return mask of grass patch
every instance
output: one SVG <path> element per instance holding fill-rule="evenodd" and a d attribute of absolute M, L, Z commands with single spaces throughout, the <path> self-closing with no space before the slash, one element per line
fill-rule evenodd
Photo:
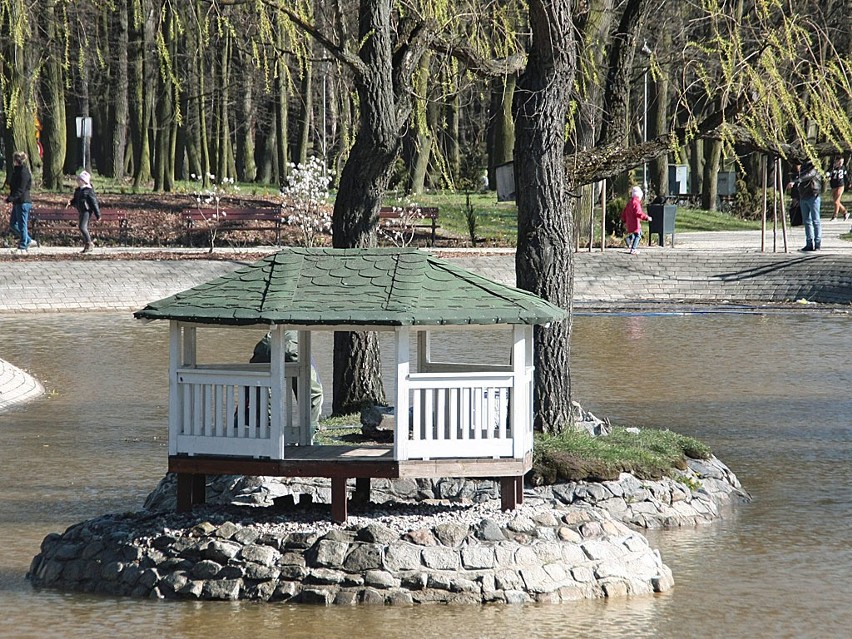
<path fill-rule="evenodd" d="M 736 217 L 724 212 L 714 211 L 707 211 L 700 209 L 682 208 L 678 207 L 675 218 L 675 228 L 678 233 L 721 231 L 760 230 L 761 225 L 759 220 L 747 220 Z"/>
<path fill-rule="evenodd" d="M 470 193 L 470 203 L 473 213 L 476 217 L 476 230 L 478 241 L 505 246 L 515 246 L 517 239 L 517 208 L 514 202 L 497 202 L 496 192 Z M 464 192 L 442 191 L 395 199 L 391 193 L 384 203 L 389 206 L 412 201 L 423 207 L 437 207 L 439 211 L 439 224 L 443 234 L 466 239 L 469 238 L 466 197 Z"/>
<path fill-rule="evenodd" d="M 359 412 L 340 416 L 332 416 L 320 419 L 314 440 L 316 445 L 357 445 L 361 437 L 361 425 Z"/>
<path fill-rule="evenodd" d="M 602 481 L 617 480 L 620 472 L 628 472 L 640 479 L 659 479 L 666 476 L 676 478 L 680 476 L 678 472 L 687 469 L 687 458 L 706 459 L 712 455 L 710 448 L 699 440 L 667 430 L 657 429 L 642 429 L 637 434 L 616 426 L 609 436 L 593 437 L 585 432 L 566 432 L 556 436 L 536 434 L 533 456 L 533 479 L 541 485 L 567 481 Z M 368 441 L 362 435 L 359 413 L 321 419 L 315 438 L 316 445 L 359 445 Z"/>
<path fill-rule="evenodd" d="M 621 472 L 628 472 L 641 479 L 658 479 L 665 476 L 673 476 L 676 470 L 687 470 L 686 458 L 707 459 L 711 454 L 709 447 L 696 439 L 667 430 L 653 429 L 643 429 L 638 433 L 629 432 L 624 428 L 614 428 L 610 436 L 593 437 L 584 432 L 566 432 L 557 436 L 539 435 L 535 439 L 533 470 L 535 480 L 546 485 L 564 481 L 599 481 L 616 480 Z"/>

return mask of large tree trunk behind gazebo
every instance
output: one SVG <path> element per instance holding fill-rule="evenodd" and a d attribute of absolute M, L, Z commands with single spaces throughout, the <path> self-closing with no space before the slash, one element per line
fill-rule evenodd
<path fill-rule="evenodd" d="M 333 243 L 334 248 L 367 248 L 376 246 L 376 228 L 381 201 L 401 145 L 402 127 L 407 120 L 409 98 L 404 89 L 398 96 L 394 89 L 391 25 L 391 0 L 361 0 L 359 11 L 359 30 L 361 41 L 359 56 L 364 65 L 355 76 L 355 85 L 359 96 L 360 120 L 354 143 L 342 172 L 332 221 Z M 334 380 L 332 410 L 335 415 L 357 411 L 366 403 L 385 404 L 385 398 L 381 377 L 380 355 L 376 333 L 336 332 L 334 340 Z M 412 67 L 422 54 L 422 50 L 412 58 Z"/>
<path fill-rule="evenodd" d="M 569 311 L 568 319 L 535 329 L 535 429 L 557 433 L 570 424 L 571 409 L 570 360 L 569 342 L 571 325 L 573 277 L 573 255 L 571 247 L 573 202 L 567 196 L 564 156 L 565 139 L 564 135 L 570 91 L 575 69 L 570 0 L 530 0 L 529 12 L 533 41 L 526 69 L 519 81 L 515 94 L 516 134 L 514 170 L 517 189 L 518 225 L 518 243 L 516 255 L 516 274 L 518 285 Z"/>
<path fill-rule="evenodd" d="M 393 111 L 369 108 L 361 90 L 362 124 L 347 162 L 342 172 L 340 186 L 335 202 L 333 222 L 333 247 L 338 248 L 367 248 L 376 246 L 376 224 L 383 194 L 387 186 L 392 165 L 398 152 L 399 138 L 394 132 Z M 332 408 L 333 414 L 340 415 L 358 411 L 366 403 L 385 404 L 385 398 L 381 376 L 380 353 L 376 334 L 372 332 L 336 332 L 334 336 L 334 378 Z"/>

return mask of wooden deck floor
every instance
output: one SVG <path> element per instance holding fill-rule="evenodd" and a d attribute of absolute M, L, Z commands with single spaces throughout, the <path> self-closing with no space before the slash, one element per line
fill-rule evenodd
<path fill-rule="evenodd" d="M 286 447 L 283 460 L 201 455 L 197 456 L 175 455 L 169 457 L 169 471 L 178 474 L 178 511 L 185 511 L 205 501 L 206 475 L 239 475 L 293 477 L 326 477 L 332 480 L 332 516 L 335 521 L 345 521 L 347 514 L 346 480 L 354 478 L 362 498 L 369 498 L 369 478 L 425 478 L 450 477 L 500 478 L 503 509 L 512 509 L 523 500 L 523 476 L 532 466 L 531 453 L 522 459 L 460 458 L 395 461 L 391 445 L 350 446 L 320 445 L 316 446 Z"/>
<path fill-rule="evenodd" d="M 216 474 L 236 474 L 266 476 L 311 477 L 330 477 L 423 478 L 446 477 L 497 477 L 511 475 L 524 475 L 531 467 L 531 454 L 524 459 L 462 458 L 446 458 L 430 460 L 415 460 L 397 461 L 393 459 L 393 451 L 390 445 L 351 446 L 330 445 L 292 446 L 285 449 L 284 459 L 278 460 L 217 456 L 192 456 L 178 455 L 169 457 L 169 472 Z"/>

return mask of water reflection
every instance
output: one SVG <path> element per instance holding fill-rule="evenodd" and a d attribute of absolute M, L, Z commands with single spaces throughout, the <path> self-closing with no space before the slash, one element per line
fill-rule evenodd
<path fill-rule="evenodd" d="M 627 317 L 577 317 L 572 347 L 574 396 L 595 413 L 628 425 L 669 427 L 704 439 L 735 470 L 756 500 L 721 522 L 701 528 L 648 533 L 675 574 L 675 589 L 663 595 L 565 605 L 327 609 L 275 605 L 141 601 L 33 591 L 23 577 L 44 535 L 98 514 L 138 508 L 166 469 L 167 327 L 162 322 L 144 325 L 123 314 L 0 316 L 0 355 L 35 374 L 52 394 L 24 408 L 0 415 L 0 480 L 5 488 L 0 506 L 0 637 L 150 637 L 153 628 L 168 628 L 169 637 L 237 636 L 250 628 L 253 637 L 410 637 L 413 628 L 424 637 L 700 637 L 843 637 L 852 621 L 847 595 L 852 589 L 852 546 L 847 535 L 852 521 L 852 437 L 848 416 L 852 410 L 852 364 L 845 354 L 850 320 L 846 315 Z M 474 338 L 452 331 L 433 341 L 435 359 L 461 356 L 469 362 L 508 358 L 507 332 L 488 331 Z M 247 360 L 262 331 L 207 329 L 211 338 L 201 340 L 200 360 Z M 321 377 L 330 384 L 330 336 L 317 339 Z M 389 343 L 382 349 L 386 367 L 393 363 Z"/>

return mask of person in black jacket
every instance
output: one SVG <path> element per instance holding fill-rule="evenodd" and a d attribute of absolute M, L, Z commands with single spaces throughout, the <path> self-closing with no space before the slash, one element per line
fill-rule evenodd
<path fill-rule="evenodd" d="M 800 175 L 789 184 L 788 188 L 798 187 L 800 197 L 799 201 L 806 238 L 806 244 L 800 251 L 815 251 L 821 249 L 821 223 L 820 218 L 821 194 L 823 183 L 822 172 L 809 160 L 805 160 Z"/>
<path fill-rule="evenodd" d="M 69 204 L 77 209 L 79 214 L 78 221 L 78 227 L 83 238 L 84 244 L 83 253 L 87 253 L 93 251 L 94 245 L 88 227 L 89 222 L 92 215 L 98 220 L 100 219 L 100 213 L 98 200 L 91 184 L 91 176 L 88 171 L 83 170 L 77 177 L 77 187 Z"/>
<path fill-rule="evenodd" d="M 13 169 L 10 181 L 10 195 L 5 199 L 9 203 L 13 203 L 10 221 L 10 229 L 19 242 L 18 250 L 27 250 L 33 242 L 28 234 L 28 224 L 29 216 L 32 205 L 30 191 L 32 187 L 32 175 L 28 166 L 28 157 L 26 152 L 18 151 L 13 154 Z"/>

